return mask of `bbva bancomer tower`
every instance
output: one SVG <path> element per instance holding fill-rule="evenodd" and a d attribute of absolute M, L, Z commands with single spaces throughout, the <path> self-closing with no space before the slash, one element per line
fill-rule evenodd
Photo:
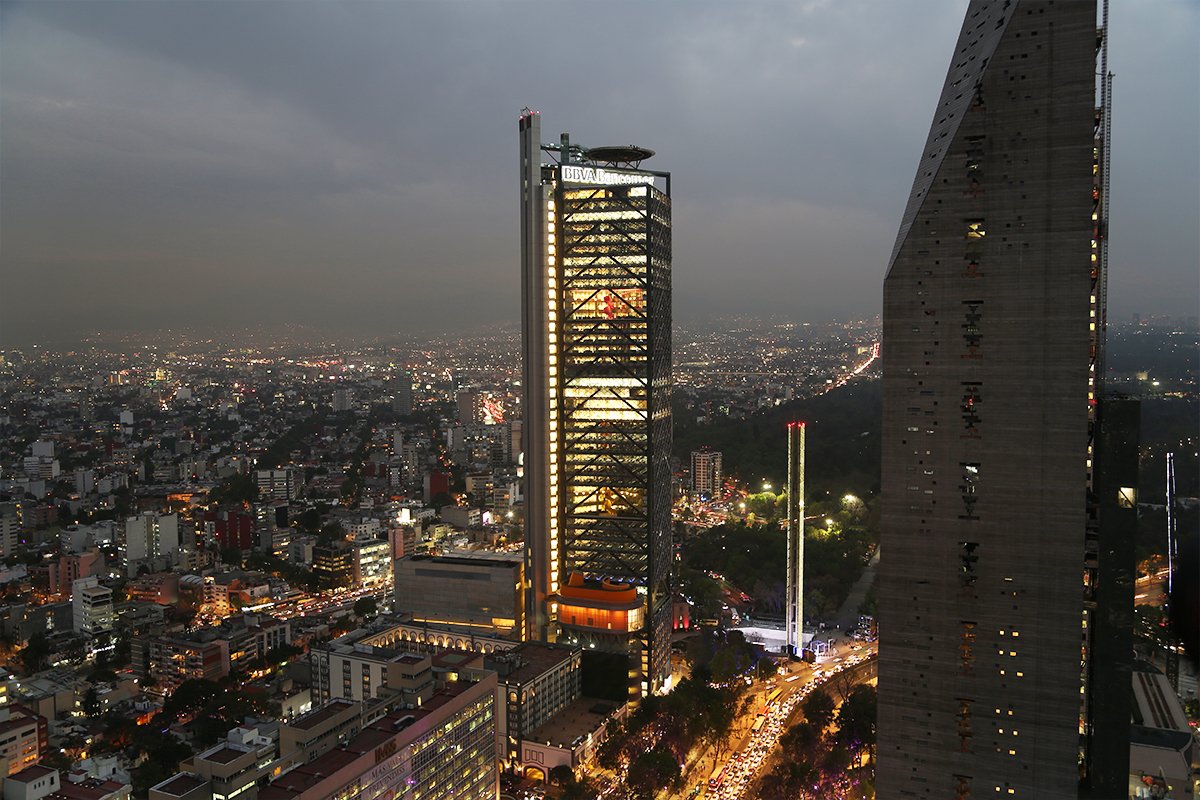
<path fill-rule="evenodd" d="M 671 223 L 670 174 L 640 167 L 653 152 L 636 146 L 583 148 L 563 134 L 557 143 L 542 143 L 539 113 L 525 110 L 519 120 L 520 146 L 523 349 L 523 431 L 528 639 L 568 643 L 627 656 L 630 701 L 669 686 L 672 598 L 670 460 L 671 438 Z"/>

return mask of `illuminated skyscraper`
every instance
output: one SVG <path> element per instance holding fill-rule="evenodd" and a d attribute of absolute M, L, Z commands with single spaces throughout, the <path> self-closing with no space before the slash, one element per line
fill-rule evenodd
<path fill-rule="evenodd" d="M 692 452 L 690 473 L 693 493 L 707 499 L 715 499 L 722 490 L 722 453 L 708 447 L 704 447 Z"/>
<path fill-rule="evenodd" d="M 1093 486 L 1093 442 L 1103 321 L 1104 153 L 1107 111 L 1097 99 L 1096 71 L 1105 72 L 1096 0 L 971 0 L 902 221 L 884 287 L 884 400 L 877 792 L 880 798 L 1074 798 L 1095 754 L 1089 688 L 1097 570 L 1096 526 L 1089 521 L 1089 493 Z"/>
<path fill-rule="evenodd" d="M 631 699 L 664 688 L 670 675 L 671 589 L 670 447 L 671 443 L 671 210 L 669 174 L 639 168 L 652 152 L 638 147 L 581 148 L 563 134 L 558 144 L 542 144 L 539 114 L 526 110 L 520 117 L 523 285 L 524 427 L 529 638 L 581 643 L 584 647 L 629 654 Z"/>

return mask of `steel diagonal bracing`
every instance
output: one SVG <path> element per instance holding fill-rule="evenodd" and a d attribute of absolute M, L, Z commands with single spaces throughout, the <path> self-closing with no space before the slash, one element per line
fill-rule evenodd
<path fill-rule="evenodd" d="M 645 451 L 645 443 L 632 435 L 630 431 L 619 429 L 614 429 L 602 421 L 597 421 L 580 431 L 579 436 L 570 441 L 565 441 L 563 451 L 566 456 L 594 452 L 603 444 L 604 452 L 617 453 L 618 455 L 633 456 L 643 455 Z M 595 435 L 606 436 L 621 436 L 627 444 L 631 446 L 627 449 L 620 449 L 614 446 L 622 443 L 610 440 L 600 443 L 595 441 Z"/>
<path fill-rule="evenodd" d="M 627 521 L 633 525 L 624 524 L 620 518 L 601 519 L 581 517 L 579 521 L 585 524 L 566 530 L 567 551 L 575 556 L 568 558 L 567 569 L 580 569 L 591 574 L 623 578 L 633 578 L 644 574 L 649 551 L 645 521 L 639 518 L 631 518 Z"/>
<path fill-rule="evenodd" d="M 582 320 L 577 321 L 569 317 L 564 320 L 564 334 L 571 337 L 565 341 L 568 353 L 578 348 L 579 344 L 599 339 L 619 336 L 632 351 L 640 355 L 647 355 L 649 351 L 648 347 L 640 342 L 628 332 L 623 331 L 608 320 L 597 320 L 583 330 L 577 329 L 584 324 Z"/>
<path fill-rule="evenodd" d="M 581 436 L 573 442 L 564 446 L 564 457 L 568 458 L 574 454 L 605 453 L 631 457 L 645 457 L 646 446 L 644 441 L 634 437 L 634 433 L 644 432 L 644 424 L 628 426 L 628 429 L 616 428 L 602 421 L 597 421 L 581 432 Z M 619 436 L 631 447 L 623 449 L 614 446 L 622 443 L 611 439 L 601 442 L 595 442 L 594 435 L 607 436 Z"/>
<path fill-rule="evenodd" d="M 653 187 L 563 187 L 558 192 L 559 313 L 558 348 L 560 381 L 557 399 L 560 425 L 559 485 L 565 488 L 560 504 L 561 570 L 632 581 L 646 593 L 647 613 L 639 638 L 654 655 L 643 659 L 638 671 L 663 677 L 669 631 L 670 519 L 669 453 L 670 351 L 670 260 L 669 205 Z"/>
<path fill-rule="evenodd" d="M 611 267 L 624 274 L 637 286 L 645 287 L 645 280 L 623 263 L 617 260 L 610 254 L 598 254 L 585 261 L 586 255 L 571 255 L 572 246 L 565 246 L 562 254 L 565 273 L 562 280 L 565 289 L 577 284 L 585 288 L 596 285 L 598 289 L 605 289 L 613 280 L 594 275 L 596 266 Z M 644 248 L 637 252 L 630 253 L 630 255 L 644 255 Z M 576 259 L 574 263 L 566 264 L 567 258 Z M 578 246 L 587 242 L 581 241 Z M 626 288 L 637 288 L 633 286 Z"/>
<path fill-rule="evenodd" d="M 647 315 L 639 310 L 627 300 L 622 292 L 632 289 L 640 289 L 644 291 L 647 285 L 645 281 L 638 280 L 638 286 L 598 287 L 590 294 L 569 310 L 565 311 L 568 319 L 594 319 L 600 322 L 614 323 L 635 319 L 644 321 L 648 319 Z M 632 312 L 631 314 L 604 319 L 591 316 L 584 316 L 579 313 L 589 303 L 604 291 Z M 569 289 L 570 281 L 564 281 L 564 286 Z"/>
<path fill-rule="evenodd" d="M 624 404 L 631 410 L 641 413 L 646 417 L 647 408 L 633 402 L 631 398 L 615 392 L 613 387 L 602 386 L 590 387 L 585 385 L 581 388 L 594 388 L 595 390 L 585 397 L 571 397 L 570 399 L 577 402 L 573 406 L 564 410 L 564 416 L 574 416 L 576 411 L 582 411 L 597 410 L 588 403 L 598 398 L 601 393 L 606 393 L 606 400 L 618 401 Z M 639 386 L 626 388 L 637 388 L 643 391 L 648 391 L 649 387 L 645 382 L 639 380 Z M 568 380 L 564 385 L 564 389 L 577 388 L 581 385 Z"/>
<path fill-rule="evenodd" d="M 627 508 L 639 515 L 645 515 L 643 504 L 636 503 L 628 497 L 622 489 L 627 487 L 608 487 L 621 501 Z"/>
<path fill-rule="evenodd" d="M 612 486 L 608 481 L 616 480 L 618 474 L 623 472 L 634 485 L 644 485 L 648 478 L 648 474 L 632 469 L 625 460 L 614 456 L 608 453 L 597 453 L 584 462 L 583 467 L 597 467 L 597 472 L 607 481 L 599 484 L 596 488 L 620 488 L 620 485 Z M 581 477 L 586 474 L 582 468 L 568 472 L 568 478 L 574 479 L 576 485 L 582 484 Z M 613 471 L 603 469 L 605 459 L 617 466 L 616 475 Z M 573 509 L 580 504 L 576 503 L 569 508 Z"/>

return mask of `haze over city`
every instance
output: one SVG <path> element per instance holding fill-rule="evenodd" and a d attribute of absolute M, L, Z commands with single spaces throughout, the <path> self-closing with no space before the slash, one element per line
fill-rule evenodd
<path fill-rule="evenodd" d="M 548 139 L 562 130 L 586 131 L 585 145 L 637 143 L 659 151 L 653 166 L 675 174 L 675 309 L 680 322 L 736 313 L 807 320 L 872 317 L 880 308 L 880 283 L 920 149 L 964 4 L 950 1 L 856 2 L 757 3 L 671 2 L 597 9 L 546 3 L 5 2 L 0 53 L 0 186 L 4 198 L 0 346 L 71 342 L 89 333 L 185 327 L 201 331 L 298 323 L 322 331 L 369 335 L 513 325 L 519 318 L 511 129 L 523 105 L 547 111 Z M 1198 55 L 1200 8 L 1182 0 L 1114 3 L 1111 49 L 1114 87 L 1111 314 L 1194 314 L 1198 304 Z M 583 42 L 601 42 L 612 57 L 597 65 L 574 58 Z"/>

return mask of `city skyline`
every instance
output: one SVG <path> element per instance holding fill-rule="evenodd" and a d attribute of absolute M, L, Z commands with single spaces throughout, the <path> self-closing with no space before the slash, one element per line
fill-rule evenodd
<path fill-rule="evenodd" d="M 530 13 L 528 21 L 500 7 L 402 5 L 152 4 L 130 3 L 6 5 L 0 101 L 6 122 L 0 165 L 5 200 L 0 347 L 72 341 L 92 331 L 300 324 L 331 333 L 386 334 L 517 322 L 520 289 L 511 278 L 520 253 L 509 207 L 495 201 L 511 192 L 503 134 L 524 102 L 551 109 L 562 127 L 596 132 L 587 145 L 638 142 L 671 154 L 658 167 L 688 175 L 687 200 L 676 209 L 676 317 L 685 323 L 714 313 L 784 315 L 803 321 L 878 314 L 879 284 L 945 56 L 898 33 L 919 30 L 932 41 L 951 38 L 963 2 L 930 3 L 904 10 L 866 3 L 734 8 L 667 4 L 645 11 L 639 25 L 588 20 L 628 52 L 599 81 L 554 67 L 579 43 L 555 15 Z M 1196 70 L 1187 68 L 1198 11 L 1184 4 L 1115 4 L 1113 10 L 1115 91 L 1111 313 L 1195 314 L 1197 243 L 1188 228 L 1197 215 L 1195 105 L 1171 99 L 1193 97 Z M 514 46 L 525 22 L 544 45 L 536 63 Z M 1170 125 L 1148 126 L 1165 108 L 1173 108 Z"/>
<path fill-rule="evenodd" d="M 0 197 L 0 726 L 0 779 L 10 800 L 830 800 L 1005 797 L 1166 800 L 1200 793 L 1194 563 L 1200 524 L 1200 269 L 1199 83 L 1200 8 L 1188 0 L 1048 0 L 767 0 L 745 4 L 675 0 L 639 5 L 403 1 L 0 0 Z"/>

